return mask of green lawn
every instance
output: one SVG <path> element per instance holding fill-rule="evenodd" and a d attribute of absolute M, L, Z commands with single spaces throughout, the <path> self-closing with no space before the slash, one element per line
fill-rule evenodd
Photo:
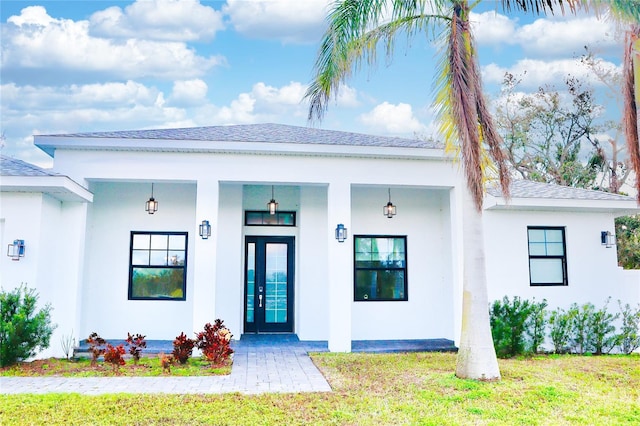
<path fill-rule="evenodd" d="M 268 394 L 256 396 L 246 396 L 235 394 L 198 396 L 118 395 L 92 396 L 68 395 L 0 395 L 0 425 L 25 424 L 241 424 L 251 425 L 334 424 L 372 425 L 397 424 L 454 425 L 467 424 L 560 425 L 564 424 L 595 425 L 640 424 L 640 356 L 554 356 L 500 361 L 503 380 L 494 384 L 456 379 L 453 375 L 456 355 L 448 353 L 379 354 L 341 354 L 323 353 L 312 356 L 331 384 L 335 392 L 316 394 Z"/>

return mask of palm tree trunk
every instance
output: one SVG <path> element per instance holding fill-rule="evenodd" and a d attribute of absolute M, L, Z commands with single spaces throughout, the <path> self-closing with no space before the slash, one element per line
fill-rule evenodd
<path fill-rule="evenodd" d="M 465 184 L 464 188 L 463 213 L 463 294 L 461 332 L 456 369 L 456 376 L 462 378 L 484 380 L 497 380 L 501 378 L 490 327 L 483 229 L 482 212 L 476 208 L 472 194 Z"/>

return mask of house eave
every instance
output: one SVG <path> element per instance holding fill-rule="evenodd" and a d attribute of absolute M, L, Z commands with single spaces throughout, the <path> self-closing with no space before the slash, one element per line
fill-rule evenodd
<path fill-rule="evenodd" d="M 640 213 L 640 207 L 635 200 L 609 200 L 555 199 L 533 198 L 513 198 L 508 202 L 502 198 L 486 195 L 484 202 L 484 210 L 497 211 L 516 211 L 520 210 L 535 211 L 561 211 L 609 213 L 618 216 L 632 215 Z"/>
<path fill-rule="evenodd" d="M 57 149 L 72 150 L 129 151 L 158 152 L 218 153 L 272 155 L 291 155 L 388 158 L 423 159 L 446 160 L 450 158 L 442 149 L 409 147 L 385 146 L 329 144 L 316 144 L 288 142 L 240 142 L 218 141 L 146 139 L 102 138 L 68 138 L 57 136 L 34 136 L 34 144 L 50 156 L 53 157 Z"/>
<path fill-rule="evenodd" d="M 93 202 L 93 194 L 82 186 L 66 176 L 1 176 L 0 192 L 15 193 L 44 193 L 60 201 L 64 201 L 87 203 Z"/>

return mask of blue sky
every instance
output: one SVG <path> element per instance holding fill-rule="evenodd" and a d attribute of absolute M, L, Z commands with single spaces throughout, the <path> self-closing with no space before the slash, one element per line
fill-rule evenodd
<path fill-rule="evenodd" d="M 33 146 L 33 135 L 77 132 L 275 122 L 303 126 L 307 125 L 307 104 L 301 99 L 312 75 L 312 67 L 324 27 L 324 18 L 329 0 L 238 0 L 216 1 L 178 0 L 103 1 L 1 1 L 0 12 L 2 55 L 0 59 L 0 120 L 4 136 L 2 153 L 47 167 L 52 160 Z M 496 1 L 484 1 L 473 16 L 486 92 L 493 99 L 499 98 L 499 84 L 506 70 L 525 75 L 521 89 L 529 92 L 546 83 L 561 88 L 564 76 L 571 73 L 599 90 L 603 87 L 576 59 L 588 44 L 612 71 L 620 68 L 622 40 L 613 22 L 584 14 L 570 17 L 502 16 Z M 437 50 L 427 36 L 417 36 L 409 46 L 401 40 L 390 65 L 382 55 L 376 68 L 363 68 L 346 83 L 320 126 L 329 129 L 398 136 L 437 137 L 431 108 L 433 71 L 437 60 Z"/>

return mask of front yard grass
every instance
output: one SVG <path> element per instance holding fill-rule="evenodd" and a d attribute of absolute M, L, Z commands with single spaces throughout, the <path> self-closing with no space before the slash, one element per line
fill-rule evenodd
<path fill-rule="evenodd" d="M 249 396 L 236 394 L 216 395 L 125 395 L 82 396 L 75 394 L 23 395 L 0 395 L 0 424 L 222 424 L 287 424 L 388 425 L 406 424 L 445 425 L 483 424 L 496 425 L 555 425 L 572 424 L 605 425 L 640 424 L 640 357 L 636 355 L 588 357 L 582 356 L 547 356 L 499 361 L 503 377 L 500 382 L 491 383 L 463 380 L 454 377 L 455 354 L 447 353 L 373 354 L 345 354 L 323 353 L 311 356 L 332 386 L 333 393 L 268 394 Z"/>

